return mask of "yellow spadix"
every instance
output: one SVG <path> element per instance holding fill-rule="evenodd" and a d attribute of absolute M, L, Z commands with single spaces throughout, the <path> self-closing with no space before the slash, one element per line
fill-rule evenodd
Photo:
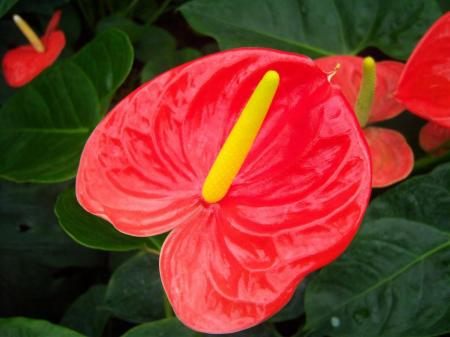
<path fill-rule="evenodd" d="M 278 87 L 280 79 L 279 75 L 274 69 L 266 72 L 256 87 L 234 126 L 227 138 L 209 172 L 203 185 L 202 194 L 205 201 L 209 203 L 215 203 L 221 200 L 227 193 L 234 179 L 238 173 L 254 142 L 272 102 L 274 96 Z"/>
<path fill-rule="evenodd" d="M 42 42 L 35 32 L 32 29 L 25 20 L 24 20 L 18 15 L 13 15 L 13 19 L 15 23 L 36 51 L 42 53 L 46 50 Z"/>

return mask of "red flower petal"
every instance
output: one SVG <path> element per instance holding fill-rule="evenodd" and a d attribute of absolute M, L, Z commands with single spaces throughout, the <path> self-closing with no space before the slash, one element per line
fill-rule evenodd
<path fill-rule="evenodd" d="M 392 61 L 381 61 L 376 64 L 377 81 L 375 97 L 369 122 L 376 122 L 392 118 L 401 113 L 404 109 L 403 105 L 397 102 L 394 98 L 394 94 L 399 78 L 404 66 L 403 63 Z M 354 56 L 330 56 L 314 60 L 322 70 L 326 72 L 334 71 L 336 64 L 340 63 L 340 67 L 332 79 L 332 83 L 337 84 L 341 89 L 351 106 L 355 106 L 360 87 L 362 72 L 362 58 Z"/>
<path fill-rule="evenodd" d="M 406 65 L 400 80 L 398 90 L 396 94 L 397 99 L 404 103 L 410 111 L 426 119 L 450 128 L 450 16 L 450 12 L 443 16 L 432 26 L 421 40 L 410 57 Z"/>
<path fill-rule="evenodd" d="M 81 159 L 77 181 L 77 198 L 88 211 L 110 220 L 117 229 L 133 235 L 152 235 L 177 227 L 166 241 L 161 257 L 161 272 L 164 285 L 175 311 L 186 324 L 198 330 L 219 333 L 239 330 L 256 324 L 271 315 L 289 300 L 296 285 L 305 275 L 336 258 L 348 244 L 358 227 L 370 194 L 370 162 L 365 142 L 352 111 L 340 93 L 329 85 L 325 75 L 308 58 L 294 54 L 264 49 L 238 49 L 208 56 L 172 70 L 144 85 L 123 101 L 103 120 L 90 137 Z M 210 206 L 201 199 L 201 188 L 211 166 L 237 118 L 261 77 L 270 68 L 280 73 L 281 82 L 262 128 L 245 162 L 224 200 Z"/>
<path fill-rule="evenodd" d="M 258 241 L 258 237 L 252 237 L 244 234 L 240 237 L 232 237 L 228 232 L 232 227 L 221 219 L 220 210 L 204 209 L 184 225 L 174 230 L 166 240 L 161 254 L 160 267 L 164 287 L 179 319 L 192 328 L 199 331 L 219 333 L 235 332 L 257 324 L 270 316 L 284 305 L 290 299 L 297 283 L 301 281 L 309 268 L 313 258 L 305 259 L 300 263 L 284 265 L 275 269 L 267 268 L 252 270 L 243 265 L 234 256 L 240 254 L 240 249 L 229 243 L 236 239 L 252 239 L 248 242 L 251 246 L 254 240 Z M 277 259 L 275 250 L 267 249 L 255 253 L 257 259 Z M 252 251 L 250 247 L 245 247 L 244 252 Z M 268 245 L 275 243 L 267 238 Z M 270 250 L 270 255 L 264 256 Z"/>
<path fill-rule="evenodd" d="M 414 162 L 414 156 L 412 151 L 406 140 L 402 134 L 394 130 L 376 127 L 369 127 L 364 129 L 364 133 L 368 142 L 372 160 L 373 176 L 372 187 L 385 187 L 405 179 L 411 173 Z"/>
<path fill-rule="evenodd" d="M 65 45 L 65 34 L 61 31 L 54 31 L 59 20 L 61 14 L 58 10 L 51 19 L 45 35 L 41 38 L 46 50 L 42 53 L 37 52 L 31 45 L 20 46 L 5 53 L 2 61 L 3 73 L 7 84 L 12 87 L 19 87 L 25 85 L 37 76 L 44 70 L 55 62 Z"/>
<path fill-rule="evenodd" d="M 47 26 L 45 33 L 43 37 L 44 38 L 48 37 L 52 32 L 56 31 L 59 24 L 61 18 L 61 14 L 62 14 L 60 10 L 56 11 L 55 11 Z"/>
<path fill-rule="evenodd" d="M 438 155 L 442 154 L 448 151 L 448 147 L 446 148 L 440 148 L 441 146 L 450 141 L 450 128 L 442 126 L 440 124 L 429 122 L 420 130 L 419 138 L 419 142 L 421 147 L 424 151 Z"/>

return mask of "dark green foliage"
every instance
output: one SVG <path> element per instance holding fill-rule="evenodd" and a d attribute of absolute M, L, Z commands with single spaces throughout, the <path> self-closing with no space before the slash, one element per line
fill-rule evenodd
<path fill-rule="evenodd" d="M 191 331 L 175 317 L 165 296 L 159 274 L 159 254 L 167 234 L 149 238 L 130 237 L 119 232 L 107 221 L 86 212 L 77 202 L 73 186 L 81 152 L 89 135 L 107 111 L 141 84 L 176 66 L 219 50 L 247 46 L 276 48 L 315 57 L 338 54 L 371 55 L 378 59 L 406 60 L 423 34 L 442 13 L 450 9 L 450 0 L 98 0 L 0 0 L 0 54 L 27 42 L 10 19 L 14 13 L 21 14 L 41 36 L 52 13 L 59 8 L 63 13 L 60 28 L 64 31 L 67 43 L 58 61 L 27 85 L 19 89 L 9 88 L 1 76 L 0 85 L 0 289 L 0 333 L 0 337 L 179 337 L 215 336 Z M 439 158 L 428 156 L 418 147 L 418 131 L 425 121 L 406 113 L 378 124 L 400 131 L 412 146 L 419 164 L 412 177 L 397 186 L 375 191 L 359 233 L 346 252 L 338 259 L 300 284 L 289 304 L 266 322 L 245 331 L 224 335 L 230 337 L 416 337 L 445 336 L 450 330 L 450 154 Z"/>
<path fill-rule="evenodd" d="M 343 256 L 334 263 L 323 269 L 308 287 L 306 294 L 307 325 L 333 336 L 410 336 L 434 336 L 450 331 L 450 287 L 450 192 L 450 164 L 440 167 L 427 176 L 415 177 L 380 196 L 372 202 L 357 238 Z"/>

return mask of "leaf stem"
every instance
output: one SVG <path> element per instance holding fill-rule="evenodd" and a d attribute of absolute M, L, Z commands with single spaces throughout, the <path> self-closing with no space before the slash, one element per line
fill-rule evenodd
<path fill-rule="evenodd" d="M 162 246 L 154 237 L 147 237 L 147 240 L 152 244 L 153 248 L 158 251 L 158 254 L 161 250 Z M 151 249 L 151 247 L 147 247 L 150 249 Z"/>
<path fill-rule="evenodd" d="M 173 312 L 172 307 L 165 292 L 163 292 L 163 301 L 165 317 L 167 318 L 171 318 L 175 316 L 174 315 Z"/>
<path fill-rule="evenodd" d="M 414 166 L 413 173 L 420 173 L 425 172 L 439 164 L 444 163 L 450 161 L 450 151 L 440 156 L 434 156 L 430 155 L 420 159 L 415 162 Z"/>
<path fill-rule="evenodd" d="M 143 246 L 142 251 L 159 256 L 160 254 L 160 252 L 154 249 L 147 247 L 149 246 L 144 245 L 144 248 Z"/>
<path fill-rule="evenodd" d="M 376 65 L 375 60 L 371 57 L 366 57 L 363 61 L 362 77 L 361 81 L 360 88 L 357 100 L 355 107 L 355 112 L 361 127 L 365 127 L 369 118 L 373 103 L 375 94 L 376 82 Z"/>

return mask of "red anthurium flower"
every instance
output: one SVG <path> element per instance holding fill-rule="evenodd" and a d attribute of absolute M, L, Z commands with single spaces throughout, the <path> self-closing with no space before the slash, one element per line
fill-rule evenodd
<path fill-rule="evenodd" d="M 436 155 L 440 155 L 446 152 L 450 149 L 450 128 L 441 125 L 433 122 L 428 122 L 421 130 L 419 136 L 419 141 L 421 148 L 425 151 Z"/>
<path fill-rule="evenodd" d="M 61 11 L 56 11 L 48 24 L 45 34 L 39 39 L 25 22 L 18 16 L 14 16 L 14 20 L 19 27 L 30 40 L 32 44 L 20 46 L 5 53 L 2 63 L 3 71 L 6 82 L 12 87 L 19 87 L 25 85 L 36 77 L 45 69 L 54 63 L 61 52 L 65 45 L 65 36 L 63 32 L 56 29 L 60 20 L 61 15 Z"/>
<path fill-rule="evenodd" d="M 172 230 L 165 242 L 160 255 L 160 270 L 164 288 L 179 319 L 193 329 L 211 333 L 224 333 L 238 331 L 255 325 L 272 315 L 288 302 L 299 282 L 308 274 L 335 259 L 348 245 L 356 232 L 365 210 L 370 193 L 371 175 L 370 161 L 365 141 L 351 108 L 338 90 L 330 85 L 325 74 L 309 58 L 295 54 L 265 49 L 245 48 L 214 54 L 170 70 L 140 87 L 116 106 L 99 125 L 88 140 L 81 158 L 76 184 L 77 198 L 86 210 L 108 220 L 120 231 L 134 236 L 149 236 Z M 248 132 L 238 132 L 255 126 L 246 119 L 254 116 L 245 114 L 259 104 L 267 110 L 267 115 L 241 166 L 221 200 L 209 201 L 207 190 L 218 186 L 211 177 L 234 165 L 241 141 L 246 143 Z M 266 89 L 271 92 L 270 105 L 262 92 Z M 219 166 L 220 158 L 225 160 L 225 165 Z M 223 156 L 231 148 L 235 151 Z"/>
<path fill-rule="evenodd" d="M 385 187 L 402 180 L 406 178 L 412 170 L 414 162 L 413 152 L 402 134 L 393 130 L 377 127 L 367 127 L 363 124 L 364 133 L 368 142 L 372 160 L 373 176 L 372 187 Z M 374 98 L 368 121 L 369 123 L 386 120 L 394 117 L 401 113 L 405 108 L 395 100 L 394 95 L 398 81 L 404 67 L 403 63 L 392 61 L 381 61 L 376 64 L 376 82 Z M 363 58 L 354 56 L 330 56 L 315 60 L 319 67 L 326 72 L 332 72 L 339 63 L 339 68 L 331 78 L 331 82 L 339 87 L 351 105 L 355 107 L 361 85 L 363 64 Z"/>
<path fill-rule="evenodd" d="M 412 112 L 426 119 L 450 128 L 450 12 L 443 16 L 431 27 L 418 44 L 409 59 L 402 74 L 396 95 L 396 98 L 404 104 Z"/>

